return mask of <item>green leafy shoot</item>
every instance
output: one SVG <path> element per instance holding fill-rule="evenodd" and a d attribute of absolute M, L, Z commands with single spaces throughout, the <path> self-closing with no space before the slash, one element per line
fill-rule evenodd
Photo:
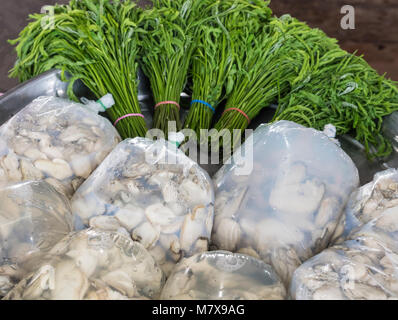
<path fill-rule="evenodd" d="M 286 95 L 295 85 L 307 81 L 311 69 L 317 62 L 317 57 L 337 47 L 336 40 L 328 38 L 323 32 L 317 29 L 312 29 L 305 24 L 287 15 L 280 18 L 272 18 L 270 23 L 257 34 L 248 27 L 243 29 L 238 35 L 238 41 L 241 45 L 236 47 L 235 70 L 231 82 L 232 91 L 226 103 L 225 112 L 215 126 L 218 131 L 225 129 L 230 130 L 237 129 L 243 132 L 253 118 L 257 116 L 262 109 L 278 101 L 279 97 Z M 242 110 L 243 114 L 231 108 Z"/>
<path fill-rule="evenodd" d="M 138 40 L 140 31 L 139 26 L 142 16 L 142 12 L 133 1 L 87 0 L 73 0 L 66 6 L 55 6 L 54 24 L 52 28 L 42 28 L 44 20 L 48 18 L 43 14 L 31 15 L 33 20 L 20 34 L 19 38 L 10 43 L 17 45 L 18 60 L 10 75 L 24 81 L 51 69 L 62 69 L 66 81 L 65 70 L 72 76 L 68 91 L 70 97 L 76 100 L 73 91 L 74 82 L 79 79 L 99 98 L 108 93 L 113 95 L 116 105 L 106 111 L 113 122 L 120 117 L 132 113 L 141 113 L 138 98 L 138 84 L 137 75 L 138 61 L 140 49 Z M 144 119 L 137 117 L 129 117 L 119 122 L 117 128 L 123 138 L 140 136 L 144 136 L 147 130 Z"/>
<path fill-rule="evenodd" d="M 215 109 L 228 95 L 232 89 L 226 87 L 229 77 L 232 76 L 233 64 L 235 57 L 235 47 L 241 44 L 234 42 L 235 34 L 239 29 L 246 26 L 247 20 L 251 21 L 255 26 L 251 29 L 256 30 L 262 29 L 262 25 L 267 24 L 272 11 L 268 8 L 268 2 L 263 1 L 227 0 L 205 0 L 201 2 L 201 6 L 196 7 L 196 19 L 200 21 L 195 31 L 195 50 L 192 58 L 191 75 L 193 84 L 192 89 L 192 101 L 199 100 L 207 102 L 212 106 L 214 110 L 203 104 L 197 103 L 192 104 L 184 126 L 195 131 L 197 136 L 200 137 L 200 130 L 210 128 Z"/>
<path fill-rule="evenodd" d="M 392 150 L 391 144 L 381 133 L 383 117 L 398 110 L 398 92 L 397 83 L 386 79 L 369 66 L 363 58 L 340 49 L 336 49 L 320 56 L 316 65 L 309 76 L 310 80 L 304 83 L 297 83 L 293 88 L 292 92 L 280 99 L 278 110 L 273 120 L 288 120 L 323 131 L 325 124 L 333 124 L 337 129 L 337 134 L 341 135 L 348 133 L 352 134 L 357 140 L 363 144 L 370 158 L 388 156 Z"/>
<path fill-rule="evenodd" d="M 191 6 L 196 2 L 181 0 L 154 0 L 152 9 L 144 11 L 144 17 L 142 27 L 146 32 L 141 34 L 141 39 L 143 51 L 142 58 L 142 69 L 149 79 L 156 104 L 167 101 L 173 101 L 179 104 L 181 95 L 187 82 L 187 74 L 192 54 L 194 49 L 193 30 L 191 26 L 194 22 L 190 14 L 192 13 Z M 154 122 L 153 126 L 167 133 L 169 121 L 175 121 L 177 126 L 176 129 L 180 131 L 181 127 L 178 105 L 170 104 L 158 106 L 154 112 Z"/>

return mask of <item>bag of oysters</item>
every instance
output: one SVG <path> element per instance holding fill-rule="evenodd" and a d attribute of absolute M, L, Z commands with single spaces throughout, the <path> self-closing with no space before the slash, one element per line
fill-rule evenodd
<path fill-rule="evenodd" d="M 270 266 L 259 260 L 248 255 L 233 253 L 225 251 L 212 251 L 198 254 L 192 257 L 183 259 L 174 269 L 162 291 L 161 300 L 284 300 L 286 297 L 286 291 L 284 286 L 275 272 Z"/>
<path fill-rule="evenodd" d="M 0 188 L 0 296 L 4 296 L 23 276 L 34 269 L 44 256 L 56 243 L 67 235 L 72 231 L 72 215 L 69 200 L 63 195 L 59 193 L 50 185 L 47 182 L 42 181 L 38 182 L 24 182 L 10 185 Z"/>
<path fill-rule="evenodd" d="M 136 138 L 123 141 L 115 149 L 77 191 L 72 200 L 72 209 L 75 220 L 75 228 L 79 230 L 89 226 L 109 230 L 118 231 L 122 227 L 131 235 L 132 239 L 140 242 L 153 256 L 167 275 L 178 261 L 183 257 L 189 257 L 196 253 L 207 251 L 213 225 L 214 211 L 214 190 L 212 181 L 206 172 L 196 163 L 189 158 L 174 145 L 162 139 L 155 141 L 143 138 Z"/>
<path fill-rule="evenodd" d="M 261 125 L 233 155 L 230 160 L 214 177 L 216 190 L 215 217 L 212 238 L 214 248 L 252 255 L 271 265 L 287 286 L 295 269 L 302 263 L 327 247 L 339 221 L 350 193 L 359 185 L 358 171 L 351 159 L 335 142 L 322 132 L 287 121 L 280 121 L 270 125 Z"/>
<path fill-rule="evenodd" d="M 158 299 L 165 281 L 165 276 L 153 258 L 142 245 L 118 233 L 92 229 L 87 229 L 82 231 L 69 234 L 52 248 L 45 259 L 36 270 L 28 275 L 6 296 L 4 300 L 141 300 Z"/>
<path fill-rule="evenodd" d="M 398 170 L 394 169 L 389 169 L 375 174 L 373 181 L 363 186 L 352 193 L 346 207 L 340 223 L 335 233 L 333 243 L 336 244 L 342 243 L 348 236 L 352 232 L 359 229 L 365 224 L 377 217 L 387 209 L 398 206 Z"/>
<path fill-rule="evenodd" d="M 345 300 L 398 300 L 398 207 L 389 208 L 355 232 L 349 235 L 349 240 L 325 250 L 302 265 L 295 271 L 290 290 L 291 297 L 298 300 Z"/>
<path fill-rule="evenodd" d="M 17 182 L 31 180 L 45 180 L 70 199 L 74 192 L 120 141 L 120 137 L 116 130 L 108 120 L 98 114 L 98 110 L 91 104 L 87 106 L 56 97 L 39 97 L 19 112 L 0 128 L 0 181 L 11 182 Z"/>

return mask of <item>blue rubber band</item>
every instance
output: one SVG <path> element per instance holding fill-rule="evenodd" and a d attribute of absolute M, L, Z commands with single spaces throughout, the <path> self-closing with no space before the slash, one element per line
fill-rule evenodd
<path fill-rule="evenodd" d="M 202 100 L 194 100 L 191 102 L 191 106 L 195 103 L 199 103 L 204 105 L 211 109 L 211 110 L 213 113 L 213 115 L 216 111 L 210 104 Z"/>

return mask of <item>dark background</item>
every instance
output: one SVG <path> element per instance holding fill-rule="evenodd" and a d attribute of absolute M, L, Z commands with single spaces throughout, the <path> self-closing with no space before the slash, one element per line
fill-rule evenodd
<path fill-rule="evenodd" d="M 398 81 L 398 0 L 276 0 L 271 1 L 271 7 L 277 16 L 287 13 L 309 23 L 313 27 L 318 27 L 325 31 L 328 35 L 339 39 L 342 47 L 351 52 L 358 50 L 359 54 L 364 54 L 367 61 L 381 73 L 387 73 L 388 77 Z M 18 83 L 16 79 L 9 79 L 7 75 L 15 60 L 15 55 L 11 46 L 7 43 L 7 39 L 15 39 L 19 32 L 27 23 L 28 14 L 40 11 L 41 6 L 57 3 L 67 3 L 69 0 L 0 0 L 0 93 L 13 87 Z M 345 4 L 353 5 L 356 10 L 356 30 L 343 30 L 340 26 L 340 22 L 343 15 L 339 13 L 341 8 Z"/>

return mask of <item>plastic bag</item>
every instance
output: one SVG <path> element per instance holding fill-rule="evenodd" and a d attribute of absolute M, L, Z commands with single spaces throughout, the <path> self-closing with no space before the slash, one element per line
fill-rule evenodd
<path fill-rule="evenodd" d="M 350 235 L 348 240 L 324 251 L 306 262 L 295 271 L 290 290 L 291 297 L 300 300 L 316 300 L 331 299 L 340 300 L 344 299 L 351 300 L 375 300 L 398 299 L 398 207 L 387 209 L 377 218 L 370 221 L 360 229 Z"/>
<path fill-rule="evenodd" d="M 161 299 L 166 300 L 282 300 L 286 298 L 286 292 L 282 283 L 272 268 L 263 262 L 247 255 L 230 253 L 225 251 L 214 251 L 195 255 L 195 256 L 182 260 L 173 271 L 162 291 Z"/>
<path fill-rule="evenodd" d="M 398 206 L 398 171 L 395 169 L 390 169 L 377 173 L 374 177 L 373 181 L 365 185 L 353 192 L 347 204 L 344 214 L 334 236 L 335 240 L 333 241 L 335 244 L 342 243 L 348 236 L 352 232 L 362 227 L 363 225 L 376 218 L 387 209 Z"/>
<path fill-rule="evenodd" d="M 31 271 L 41 259 L 43 255 L 51 249 L 55 244 L 72 231 L 72 215 L 70 205 L 68 199 L 56 191 L 52 186 L 42 180 L 41 182 L 25 182 L 7 186 L 0 189 L 0 296 L 5 295 L 26 273 Z"/>
<path fill-rule="evenodd" d="M 158 299 L 166 277 L 159 267 L 143 246 L 120 234 L 91 229 L 87 229 L 80 232 L 70 234 L 53 247 L 48 256 L 36 271 L 25 278 L 6 296 L 4 300 L 99 300 Z"/>
<path fill-rule="evenodd" d="M 247 162 L 251 160 L 250 152 L 253 151 L 253 169 L 250 174 L 243 174 L 239 171 L 243 165 L 237 163 L 236 156 L 231 163 L 224 166 L 215 176 L 216 191 L 215 218 L 211 244 L 220 249 L 248 254 L 261 259 L 272 265 L 283 281 L 288 284 L 294 270 L 304 261 L 326 248 L 334 232 L 350 193 L 359 185 L 359 179 L 357 169 L 349 157 L 323 133 L 286 121 L 281 121 L 271 125 L 262 125 L 254 133 L 252 138 L 245 142 L 236 154 L 244 152 L 243 166 L 247 167 Z"/>
<path fill-rule="evenodd" d="M 107 230 L 115 230 L 122 226 L 131 234 L 133 240 L 141 242 L 155 258 L 167 275 L 182 256 L 190 256 L 196 253 L 207 251 L 213 225 L 214 211 L 214 190 L 212 181 L 206 172 L 173 145 L 163 140 L 154 141 L 147 139 L 139 138 L 122 141 L 93 174 L 78 190 L 72 200 L 72 208 L 75 219 L 75 226 L 78 230 L 88 226 L 93 226 Z"/>
<path fill-rule="evenodd" d="M 31 180 L 45 180 L 51 184 L 58 190 L 70 198 L 78 187 L 91 173 L 120 141 L 120 137 L 116 130 L 108 120 L 80 104 L 54 97 L 39 97 L 18 113 L 0 128 L 0 181 L 11 182 L 17 182 Z"/>

